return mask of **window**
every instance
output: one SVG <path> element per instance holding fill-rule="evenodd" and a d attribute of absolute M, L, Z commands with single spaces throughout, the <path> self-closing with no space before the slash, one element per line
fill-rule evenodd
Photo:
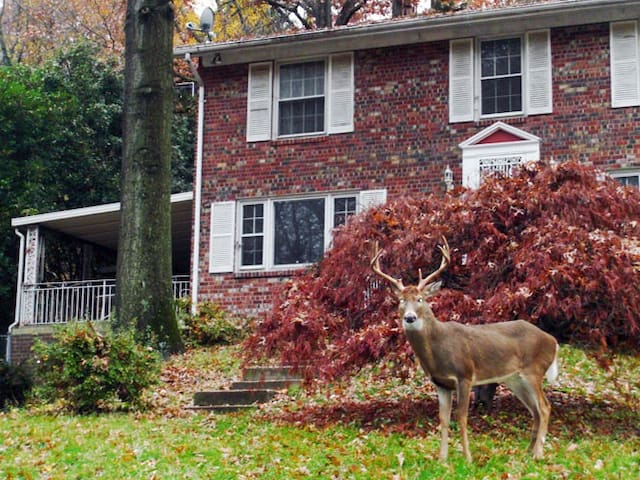
<path fill-rule="evenodd" d="M 640 170 L 632 170 L 622 169 L 608 173 L 614 178 L 621 184 L 627 186 L 633 186 L 640 189 Z"/>
<path fill-rule="evenodd" d="M 356 197 L 344 197 L 342 198 L 334 198 L 334 220 L 333 222 L 335 228 L 336 227 L 346 224 L 348 218 L 356 213 Z"/>
<path fill-rule="evenodd" d="M 449 72 L 449 112 L 450 122 L 465 122 L 498 116 L 543 114 L 552 112 L 551 55 L 550 32 L 545 30 L 527 32 L 522 36 L 506 38 L 482 39 L 469 38 L 450 41 Z"/>
<path fill-rule="evenodd" d="M 295 64 L 280 65 L 279 76 L 278 132 L 279 136 L 321 132 L 324 132 L 325 106 L 325 61 L 320 61 Z"/>
<path fill-rule="evenodd" d="M 255 265 L 262 265 L 263 261 L 264 243 L 264 205 L 260 204 L 250 204 L 242 206 L 242 230 L 241 234 L 242 250 L 242 265 L 252 266 Z"/>
<path fill-rule="evenodd" d="M 325 233 L 325 199 L 306 199 L 300 200 L 277 201 L 273 202 L 274 214 L 274 266 L 312 263 L 320 259 L 324 251 Z"/>
<path fill-rule="evenodd" d="M 344 224 L 348 217 L 356 213 L 356 196 L 348 196 L 335 198 L 330 195 L 316 198 L 273 199 L 260 203 L 242 204 L 240 222 L 242 226 L 240 252 L 240 267 L 261 267 L 265 265 L 264 251 L 265 239 L 272 245 L 272 255 L 267 263 L 275 268 L 309 264 L 321 259 L 330 237 L 330 231 L 337 226 Z M 264 213 L 267 208 L 272 219 L 270 233 L 265 233 Z M 333 211 L 326 210 L 333 207 Z"/>
<path fill-rule="evenodd" d="M 285 270 L 319 261 L 331 243 L 333 229 L 346 223 L 349 217 L 368 207 L 386 202 L 386 190 L 369 190 L 355 193 L 321 194 L 310 196 L 213 203 L 211 209 L 210 273 L 261 270 Z M 233 226 L 237 224 L 237 231 L 233 234 Z"/>
<path fill-rule="evenodd" d="M 485 41 L 481 42 L 481 78 L 481 115 L 488 115 L 517 112 L 522 111 L 522 62 L 521 41 L 520 37 L 508 39 Z"/>
<path fill-rule="evenodd" d="M 247 141 L 251 142 L 272 140 L 278 138 L 304 135 L 335 134 L 353 131 L 353 98 L 354 94 L 353 57 L 351 53 L 331 55 L 327 57 L 294 62 L 252 64 L 249 68 L 247 122 Z"/>

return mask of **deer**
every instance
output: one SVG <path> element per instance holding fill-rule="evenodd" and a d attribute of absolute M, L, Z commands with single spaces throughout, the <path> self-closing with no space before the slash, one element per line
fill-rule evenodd
<path fill-rule="evenodd" d="M 436 280 L 449 265 L 451 258 L 450 249 L 445 237 L 442 244 L 438 247 L 442 255 L 440 267 L 423 279 L 420 268 L 418 284 L 405 286 L 401 280 L 383 272 L 380 266 L 380 259 L 385 253 L 376 242 L 373 247 L 370 264 L 374 273 L 389 284 L 398 301 L 398 311 L 403 330 L 421 367 L 436 387 L 439 407 L 440 449 L 440 462 L 446 462 L 448 454 L 449 426 L 451 416 L 453 391 L 456 391 L 457 403 L 456 413 L 461 437 L 463 453 L 468 462 L 472 462 L 467 433 L 467 422 L 471 390 L 474 386 L 498 383 L 505 384 L 530 412 L 533 418 L 529 448 L 534 459 L 541 459 L 543 455 L 543 445 L 548 428 L 551 406 L 543 391 L 542 385 L 544 377 L 553 385 L 558 375 L 558 344 L 555 338 L 527 321 L 519 320 L 473 325 L 468 325 L 456 322 L 441 322 L 435 316 L 427 300 L 441 289 L 442 282 Z"/>

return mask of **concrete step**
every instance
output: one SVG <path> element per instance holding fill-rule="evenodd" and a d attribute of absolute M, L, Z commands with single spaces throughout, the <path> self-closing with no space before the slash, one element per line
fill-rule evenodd
<path fill-rule="evenodd" d="M 246 405 L 252 405 L 266 402 L 272 400 L 279 392 L 276 390 L 268 390 L 223 390 L 198 392 L 194 395 L 193 402 L 194 406 L 199 407 L 205 407 L 229 405 L 241 406 Z"/>
<path fill-rule="evenodd" d="M 294 378 L 293 379 L 279 380 L 251 381 L 244 380 L 231 382 L 230 390 L 260 390 L 264 389 L 271 390 L 287 390 L 288 388 L 298 386 L 302 384 L 302 379 Z"/>
<path fill-rule="evenodd" d="M 258 404 L 253 404 L 249 405 L 214 405 L 194 406 L 190 406 L 184 407 L 189 410 L 214 412 L 223 413 L 254 409 L 257 408 Z"/>
<path fill-rule="evenodd" d="M 293 368 L 288 366 L 282 367 L 259 367 L 248 367 L 243 370 L 242 378 L 246 381 L 264 381 L 287 380 L 301 380 L 301 376 L 299 372 L 294 372 Z"/>
<path fill-rule="evenodd" d="M 242 380 L 233 382 L 228 390 L 221 390 L 198 392 L 193 396 L 193 406 L 188 409 L 224 412 L 236 411 L 255 407 L 259 404 L 269 402 L 280 392 L 292 386 L 300 385 L 303 381 L 301 377 L 293 372 L 292 367 L 248 367 L 243 370 Z"/>

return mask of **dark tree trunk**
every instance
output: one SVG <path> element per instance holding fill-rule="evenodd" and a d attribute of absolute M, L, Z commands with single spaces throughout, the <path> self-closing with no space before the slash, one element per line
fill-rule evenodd
<path fill-rule="evenodd" d="M 398 18 L 404 15 L 404 0 L 392 0 L 392 18 Z"/>
<path fill-rule="evenodd" d="M 121 219 L 118 254 L 116 302 L 118 327 L 133 327 L 143 336 L 151 335 L 171 353 L 182 350 L 182 345 L 174 311 L 171 278 L 172 272 L 171 249 L 170 184 L 172 102 L 173 98 L 172 65 L 173 7 L 169 0 L 128 0 L 125 30 L 125 85 L 123 151 L 121 194 Z"/>
<path fill-rule="evenodd" d="M 4 1 L 0 7 L 0 65 L 7 65 L 7 66 L 11 65 L 11 60 L 9 56 L 4 38 L 4 33 L 2 24 L 4 12 L 4 10 L 6 7 L 6 2 Z"/>
<path fill-rule="evenodd" d="M 331 11 L 330 8 L 331 7 L 330 0 L 320 0 L 312 3 L 311 5 L 312 15 L 315 19 L 315 28 L 320 29 L 331 27 L 332 25 Z"/>

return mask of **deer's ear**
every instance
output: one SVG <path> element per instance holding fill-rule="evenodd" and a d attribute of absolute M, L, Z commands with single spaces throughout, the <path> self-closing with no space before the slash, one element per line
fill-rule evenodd
<path fill-rule="evenodd" d="M 442 281 L 437 281 L 439 282 L 430 283 L 425 286 L 423 290 L 424 296 L 429 297 L 437 293 L 440 289 L 442 285 Z"/>

